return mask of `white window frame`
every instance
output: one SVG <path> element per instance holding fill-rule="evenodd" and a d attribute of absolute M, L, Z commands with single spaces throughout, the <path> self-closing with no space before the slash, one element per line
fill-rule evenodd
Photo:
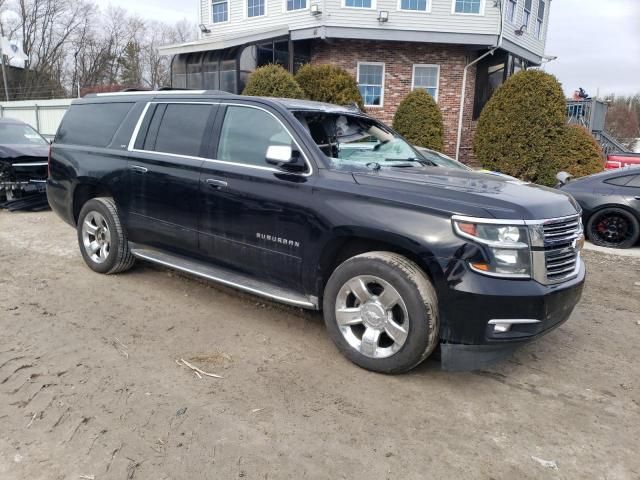
<path fill-rule="evenodd" d="M 397 11 L 417 13 L 431 13 L 432 1 L 434 0 L 426 0 L 426 10 L 402 9 L 402 0 L 398 0 L 397 7 Z"/>
<path fill-rule="evenodd" d="M 230 0 L 210 0 L 209 6 L 210 8 L 210 15 L 209 22 L 210 20 L 210 25 L 219 25 L 227 23 L 230 21 Z M 214 22 L 213 17 L 214 12 L 213 11 L 213 5 L 214 3 L 218 4 L 219 3 L 226 3 L 227 5 L 227 20 L 220 22 Z"/>
<path fill-rule="evenodd" d="M 346 0 L 341 0 L 341 8 L 351 9 L 360 10 L 376 10 L 377 8 L 377 0 L 371 0 L 371 7 L 365 7 L 347 6 L 346 4 Z"/>
<path fill-rule="evenodd" d="M 292 13 L 306 11 L 310 9 L 311 0 L 305 0 L 306 6 L 303 8 L 289 10 L 288 7 L 288 2 L 287 0 L 283 0 L 283 12 L 288 13 Z"/>
<path fill-rule="evenodd" d="M 511 25 L 516 25 L 517 21 L 518 13 L 518 6 L 519 0 L 512 0 L 515 2 L 513 12 L 513 18 L 509 19 L 508 17 L 507 20 Z M 507 4 L 507 5 L 513 1 L 511 0 L 506 0 Z"/>
<path fill-rule="evenodd" d="M 479 13 L 472 13 L 456 12 L 456 0 L 452 0 L 452 3 L 451 12 L 453 15 L 474 16 L 484 16 L 485 12 L 485 8 L 486 0 L 480 0 L 480 6 Z"/>
<path fill-rule="evenodd" d="M 425 89 L 421 86 L 416 87 L 415 82 L 416 72 L 416 68 L 426 67 L 431 68 L 437 68 L 436 85 L 435 84 L 436 93 L 434 99 L 437 103 L 439 95 L 440 73 L 440 65 L 434 64 L 413 64 L 412 72 L 412 76 L 411 91 L 415 90 L 416 88 L 420 88 Z"/>
<path fill-rule="evenodd" d="M 531 7 L 528 11 L 526 8 L 526 0 L 524 0 L 523 4 L 523 8 L 522 25 L 523 26 L 525 27 L 525 31 L 530 31 L 530 26 L 533 7 L 533 0 L 531 2 Z M 528 16 L 527 23 L 525 23 L 525 17 L 528 12 Z"/>
<path fill-rule="evenodd" d="M 535 35 L 538 40 L 542 40 L 545 25 L 545 21 L 546 11 L 548 9 L 547 0 L 539 0 L 538 3 L 538 9 L 535 21 L 535 26 L 534 31 Z M 540 18 L 539 13 L 540 1 L 544 4 L 544 8 L 545 12 L 543 14 L 543 19 Z"/>
<path fill-rule="evenodd" d="M 384 62 L 380 62 L 359 61 L 357 64 L 356 80 L 359 88 L 360 84 L 359 77 L 361 65 L 371 65 L 382 66 L 382 79 L 380 101 L 380 105 L 371 105 L 365 104 L 364 107 L 375 108 L 383 108 L 384 106 L 385 80 L 386 66 Z M 368 85 L 375 86 L 370 84 L 364 84 Z M 365 100 L 363 96 L 363 102 Z"/>
<path fill-rule="evenodd" d="M 246 20 L 250 20 L 262 18 L 267 16 L 268 12 L 268 1 L 266 0 L 262 0 L 264 3 L 264 14 L 250 17 L 248 14 L 248 0 L 244 0 L 244 17 Z"/>

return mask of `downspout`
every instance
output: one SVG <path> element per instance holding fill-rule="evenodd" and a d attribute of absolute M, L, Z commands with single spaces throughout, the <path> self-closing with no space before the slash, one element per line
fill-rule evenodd
<path fill-rule="evenodd" d="M 492 55 L 501 47 L 503 38 L 504 26 L 504 15 L 505 10 L 503 7 L 503 0 L 498 0 L 498 4 L 500 5 L 500 29 L 497 44 L 488 51 L 476 59 L 466 65 L 463 72 L 463 78 L 460 102 L 458 123 L 455 158 L 458 162 L 461 142 L 461 138 L 463 125 L 464 109 L 468 72 L 469 68 L 476 64 L 487 56 Z"/>

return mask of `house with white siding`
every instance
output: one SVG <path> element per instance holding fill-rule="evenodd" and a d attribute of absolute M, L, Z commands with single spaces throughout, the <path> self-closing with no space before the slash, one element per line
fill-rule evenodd
<path fill-rule="evenodd" d="M 391 121 L 399 103 L 411 89 L 423 88 L 434 97 L 442 109 L 445 123 L 445 153 L 472 161 L 471 144 L 476 121 L 482 108 L 496 88 L 516 71 L 543 63 L 550 4 L 551 0 L 198 0 L 201 36 L 195 41 L 162 47 L 161 52 L 172 57 L 172 86 L 177 88 L 216 89 L 241 93 L 250 73 L 260 66 L 272 63 L 280 64 L 293 73 L 306 62 L 336 64 L 351 72 L 358 82 L 368 113 L 387 122 Z"/>

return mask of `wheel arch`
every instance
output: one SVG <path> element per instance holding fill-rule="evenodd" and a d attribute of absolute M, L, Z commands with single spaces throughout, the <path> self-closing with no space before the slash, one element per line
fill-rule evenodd
<path fill-rule="evenodd" d="M 72 218 L 75 225 L 77 225 L 79 215 L 82 208 L 85 203 L 93 198 L 102 197 L 113 197 L 112 192 L 107 185 L 91 179 L 80 179 L 80 181 L 75 185 L 73 193 L 72 212 Z"/>
<path fill-rule="evenodd" d="M 613 208 L 624 210 L 630 214 L 640 222 L 640 212 L 636 212 L 633 208 L 625 204 L 617 203 L 609 203 L 605 204 L 599 205 L 598 206 L 590 210 L 587 216 L 586 221 L 584 221 L 585 227 L 589 220 L 596 214 L 606 209 Z"/>
<path fill-rule="evenodd" d="M 402 255 L 417 264 L 434 285 L 436 278 L 439 274 L 439 267 L 432 260 L 435 256 L 428 248 L 412 239 L 401 235 L 375 229 L 361 228 L 339 228 L 334 231 L 332 237 L 324 244 L 318 257 L 314 289 L 317 293 L 319 298 L 322 299 L 324 288 L 333 271 L 343 262 L 348 259 L 360 254 L 373 251 L 388 251 Z"/>

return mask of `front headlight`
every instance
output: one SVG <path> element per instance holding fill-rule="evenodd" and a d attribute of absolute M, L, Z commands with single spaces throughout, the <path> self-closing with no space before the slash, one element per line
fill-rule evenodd
<path fill-rule="evenodd" d="M 525 225 L 515 225 L 491 223 L 483 223 L 482 220 L 453 218 L 454 231 L 459 235 L 472 240 L 482 245 L 486 259 L 482 261 L 472 261 L 468 264 L 473 270 L 490 276 L 521 278 L 530 278 L 531 272 L 531 251 L 528 230 Z"/>

